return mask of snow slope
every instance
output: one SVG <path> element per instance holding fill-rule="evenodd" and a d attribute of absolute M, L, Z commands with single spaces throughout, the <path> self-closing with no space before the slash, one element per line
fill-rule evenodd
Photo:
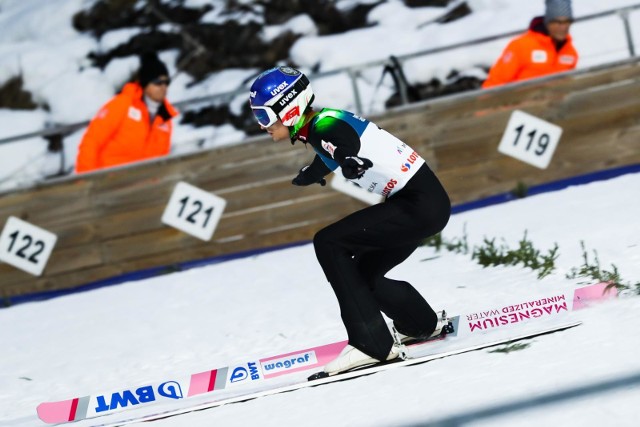
<path fill-rule="evenodd" d="M 48 105 L 49 111 L 41 109 L 21 113 L 21 119 L 13 122 L 14 112 L 0 109 L 0 139 L 39 130 L 48 125 L 74 123 L 89 120 L 138 68 L 137 58 L 123 58 L 112 61 L 103 71 L 91 66 L 86 55 L 93 51 L 102 51 L 124 42 L 140 30 L 122 29 L 108 32 L 99 41 L 75 31 L 71 25 L 72 14 L 91 4 L 90 0 L 1 0 L 0 8 L 0 86 L 12 77 L 21 75 L 26 89 L 33 94 L 36 101 Z M 443 8 L 427 7 L 407 8 L 402 0 L 388 0 L 369 12 L 368 20 L 373 26 L 336 35 L 318 36 L 308 16 L 300 15 L 278 28 L 268 27 L 258 37 L 268 40 L 275 33 L 290 27 L 305 35 L 292 46 L 290 56 L 305 72 L 317 65 L 324 71 L 460 42 L 527 28 L 531 18 L 544 13 L 544 1 L 500 0 L 467 0 L 474 13 L 445 25 L 431 22 L 443 13 Z M 65 138 L 64 165 L 60 155 L 48 153 L 46 140 L 40 138 L 0 145 L 0 191 L 27 185 L 62 170 L 72 171 L 83 129 Z M 434 78 L 445 81 L 452 69 L 484 78 L 484 72 L 478 66 L 491 66 L 507 43 L 508 39 L 415 59 L 404 64 L 405 72 L 410 82 L 427 82 Z M 616 16 L 574 24 L 571 30 L 580 55 L 579 68 L 629 58 L 623 22 Z M 175 75 L 177 52 L 165 51 L 160 54 L 174 76 L 168 98 L 174 102 L 230 91 L 243 87 L 243 81 L 262 70 L 236 69 L 221 71 L 196 84 L 184 73 Z M 179 124 L 175 127 L 172 150 L 175 154 L 241 142 L 246 135 L 229 124 L 196 128 L 191 125 Z M 356 110 L 350 81 L 344 73 L 313 81 L 317 105 Z M 365 115 L 383 111 L 385 101 L 395 90 L 389 76 L 379 85 L 382 67 L 365 71 L 358 83 Z M 574 15 L 578 17 L 639 3 L 639 0 L 575 0 L 573 5 Z M 640 9 L 629 15 L 634 46 L 640 46 Z M 237 111 L 248 100 L 243 94 L 231 101 L 232 111 Z M 371 3 L 371 0 L 340 0 L 341 8 L 359 3 Z M 186 5 L 200 6 L 203 0 L 188 0 Z M 210 19 L 220 21 L 218 8 Z M 373 39 L 376 49 L 370 49 Z"/>
<path fill-rule="evenodd" d="M 41 426 L 34 409 L 40 401 L 62 399 L 159 380 L 166 376 L 199 372 L 239 361 L 285 353 L 346 338 L 335 299 L 309 244 L 159 277 L 0 310 L 2 361 L 0 365 L 0 427 Z M 416 425 L 523 426 L 556 425 L 571 426 L 637 426 L 637 403 L 640 398 L 640 316 L 640 297 L 629 295 L 578 312 L 583 325 L 568 331 L 532 339 L 526 349 L 505 354 L 480 351 L 339 383 L 268 397 L 158 421 L 156 426 L 329 426 L 411 426 Z M 636 173 L 455 215 L 443 233 L 446 239 L 467 235 L 471 245 L 481 245 L 484 237 L 503 239 L 512 248 L 525 233 L 543 253 L 557 243 L 560 251 L 555 272 L 539 281 L 535 272 L 518 266 L 482 268 L 468 256 L 421 247 L 408 260 L 389 274 L 412 282 L 435 307 L 444 307 L 451 313 L 464 312 L 522 298 L 576 288 L 581 280 L 564 277 L 572 268 L 582 265 L 582 240 L 592 255 L 595 249 L 603 270 L 615 265 L 626 282 L 640 282 L 640 233 L 638 227 L 640 174 Z M 75 426 L 93 425 L 82 421 Z"/>

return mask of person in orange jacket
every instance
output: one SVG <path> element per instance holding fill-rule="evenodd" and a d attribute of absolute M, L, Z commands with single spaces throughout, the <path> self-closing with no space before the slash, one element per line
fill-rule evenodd
<path fill-rule="evenodd" d="M 543 76 L 554 73 L 572 70 L 577 66 L 578 54 L 573 45 L 569 29 L 573 19 L 570 0 L 546 0 L 546 11 L 544 17 L 537 17 L 532 20 L 528 31 L 524 34 L 513 39 L 507 46 L 501 56 L 491 68 L 489 74 L 482 87 L 488 88 L 504 84 Z"/>
<path fill-rule="evenodd" d="M 154 53 L 146 53 L 141 56 L 141 64 L 138 74 L 138 81 L 126 84 L 120 93 L 107 102 L 91 121 L 80 144 L 75 167 L 77 174 L 162 156 L 169 154 L 172 131 L 172 118 L 177 115 L 177 111 L 166 99 L 167 90 L 170 83 L 167 67 Z"/>

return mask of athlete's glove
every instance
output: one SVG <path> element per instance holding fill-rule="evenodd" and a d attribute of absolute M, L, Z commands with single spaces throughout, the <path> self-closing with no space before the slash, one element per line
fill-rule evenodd
<path fill-rule="evenodd" d="M 361 178 L 365 171 L 373 166 L 373 163 L 368 159 L 355 156 L 345 158 L 341 167 L 343 176 L 348 179 L 357 179 Z"/>
<path fill-rule="evenodd" d="M 308 172 L 310 166 L 308 165 L 301 168 L 297 176 L 292 180 L 292 184 L 298 186 L 306 186 L 311 185 L 317 183 L 322 186 L 326 186 L 326 181 L 323 177 L 318 180 L 318 177 L 313 177 L 311 173 Z"/>

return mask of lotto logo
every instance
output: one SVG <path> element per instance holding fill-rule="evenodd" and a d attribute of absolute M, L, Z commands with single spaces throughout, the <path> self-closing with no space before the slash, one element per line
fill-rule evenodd
<path fill-rule="evenodd" d="M 406 163 L 403 164 L 400 168 L 402 172 L 406 172 L 410 170 L 411 166 L 414 162 L 420 158 L 420 156 L 416 153 L 418 152 L 413 151 L 411 155 L 407 158 Z"/>

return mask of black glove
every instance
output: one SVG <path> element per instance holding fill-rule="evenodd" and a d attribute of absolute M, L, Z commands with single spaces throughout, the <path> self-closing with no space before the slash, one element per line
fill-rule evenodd
<path fill-rule="evenodd" d="M 318 177 L 313 177 L 311 173 L 307 172 L 310 166 L 308 165 L 300 169 L 299 174 L 292 180 L 292 184 L 298 186 L 306 186 L 311 185 L 317 183 L 322 186 L 326 186 L 326 181 L 322 176 L 318 181 Z"/>
<path fill-rule="evenodd" d="M 347 179 L 357 179 L 361 178 L 365 171 L 373 166 L 373 163 L 368 159 L 355 156 L 350 157 L 346 157 L 341 167 L 343 176 Z"/>

